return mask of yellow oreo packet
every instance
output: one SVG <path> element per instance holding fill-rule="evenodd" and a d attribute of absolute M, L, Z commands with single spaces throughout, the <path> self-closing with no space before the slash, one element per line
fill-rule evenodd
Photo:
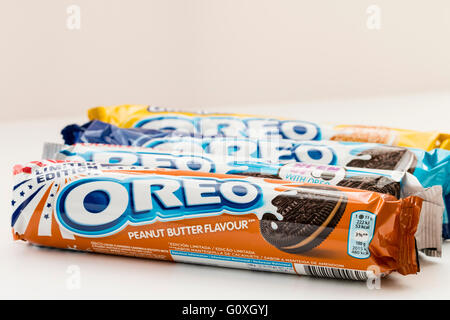
<path fill-rule="evenodd" d="M 436 131 L 432 131 L 426 132 L 395 128 L 368 126 L 344 125 L 339 125 L 334 128 L 338 129 L 341 128 L 354 131 L 352 137 L 356 137 L 354 141 L 362 141 L 358 139 L 358 130 L 365 130 L 365 129 L 377 131 L 380 133 L 389 131 L 395 135 L 395 142 L 391 144 L 399 146 L 423 149 L 429 151 L 437 148 L 441 148 L 446 150 L 450 150 L 450 134 L 443 133 Z M 332 140 L 345 141 L 350 141 L 344 138 L 342 139 L 334 139 Z M 374 143 L 378 141 L 370 141 Z"/>
<path fill-rule="evenodd" d="M 399 139 L 398 146 L 417 148 L 424 149 L 428 151 L 432 150 L 436 148 L 440 148 L 450 150 L 450 134 L 443 133 L 435 131 L 429 132 L 414 131 L 410 130 L 400 129 L 395 128 L 394 130 L 399 133 Z"/>
<path fill-rule="evenodd" d="M 379 143 L 423 149 L 428 151 L 437 148 L 450 150 L 450 134 L 435 131 L 427 132 L 376 126 L 350 125 L 326 125 L 297 120 L 288 119 L 280 117 L 274 118 L 270 117 L 241 114 L 200 112 L 187 112 L 145 105 L 134 105 L 106 106 L 100 106 L 88 110 L 88 116 L 90 120 L 97 120 L 109 123 L 124 128 L 138 127 L 157 130 L 166 129 L 185 131 L 210 136 L 220 134 L 228 136 L 249 136 L 257 138 L 267 137 L 268 134 L 280 134 L 284 139 L 301 140 L 326 140 Z"/>

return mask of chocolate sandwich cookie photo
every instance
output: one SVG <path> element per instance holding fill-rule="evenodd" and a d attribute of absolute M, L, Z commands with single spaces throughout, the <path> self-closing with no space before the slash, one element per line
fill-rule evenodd
<path fill-rule="evenodd" d="M 178 152 L 169 153 L 149 148 L 102 144 L 84 144 L 64 145 L 53 143 L 45 143 L 42 158 L 69 161 L 94 162 L 107 165 L 116 166 L 122 169 L 126 166 L 131 166 L 135 169 L 145 170 L 159 168 L 199 172 L 240 175 L 268 179 L 279 179 L 296 183 L 308 183 L 329 186 L 336 186 L 366 190 L 392 195 L 399 199 L 420 193 L 422 196 L 427 195 L 427 200 L 435 204 L 422 213 L 423 218 L 416 235 L 419 240 L 417 244 L 418 250 L 433 256 L 441 256 L 441 250 L 444 208 L 443 189 L 439 186 L 424 188 L 418 180 L 409 172 L 348 167 L 300 162 L 283 164 L 263 161 L 263 159 L 255 160 L 230 156 L 213 154 Z"/>

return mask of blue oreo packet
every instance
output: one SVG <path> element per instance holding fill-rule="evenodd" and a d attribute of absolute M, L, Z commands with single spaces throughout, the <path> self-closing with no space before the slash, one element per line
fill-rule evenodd
<path fill-rule="evenodd" d="M 111 124 L 95 120 L 81 126 L 75 125 L 69 125 L 62 130 L 64 142 L 69 145 L 77 143 L 92 143 L 147 147 L 166 152 L 178 152 L 216 154 L 248 158 L 250 160 L 268 161 L 278 163 L 305 162 L 311 163 L 375 169 L 408 171 L 412 173 L 425 188 L 437 185 L 441 186 L 443 190 L 443 198 L 446 208 L 443 219 L 443 239 L 450 239 L 450 226 L 449 222 L 450 202 L 450 150 L 436 149 L 431 151 L 370 143 L 326 141 L 296 141 L 284 139 L 268 140 L 219 136 L 207 137 L 192 133 L 138 128 L 120 128 Z M 397 157 L 397 161 L 392 162 L 392 157 Z"/>

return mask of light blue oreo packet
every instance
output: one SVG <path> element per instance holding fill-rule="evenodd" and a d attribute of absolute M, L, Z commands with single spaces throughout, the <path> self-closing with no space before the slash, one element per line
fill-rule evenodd
<path fill-rule="evenodd" d="M 304 162 L 308 163 L 383 170 L 407 171 L 413 174 L 424 188 L 435 186 L 441 186 L 443 194 L 443 200 L 447 209 L 443 218 L 443 238 L 450 239 L 450 230 L 448 212 L 450 208 L 450 151 L 442 149 L 435 149 L 431 151 L 369 143 L 363 143 L 328 141 L 298 141 L 283 139 L 260 139 L 225 137 L 221 136 L 213 137 L 203 137 L 198 135 L 178 132 L 135 128 L 123 129 L 110 124 L 99 121 L 92 121 L 82 126 L 72 125 L 64 128 L 62 132 L 66 144 L 83 143 L 92 143 L 111 144 L 146 147 L 156 151 L 168 153 L 179 152 L 190 154 L 225 156 L 255 162 L 264 162 L 285 164 L 289 163 Z"/>

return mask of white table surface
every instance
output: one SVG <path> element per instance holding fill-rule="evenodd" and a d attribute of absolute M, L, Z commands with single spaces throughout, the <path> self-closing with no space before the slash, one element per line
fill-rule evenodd
<path fill-rule="evenodd" d="M 417 275 L 403 276 L 395 274 L 381 281 L 381 290 L 369 290 L 364 282 L 321 279 L 280 274 L 174 263 L 132 258 L 38 248 L 12 240 L 10 225 L 10 198 L 12 182 L 11 168 L 14 164 L 40 159 L 43 141 L 60 141 L 59 131 L 64 125 L 75 122 L 82 123 L 86 120 L 83 114 L 76 118 L 72 117 L 49 119 L 38 119 L 4 123 L 0 122 L 0 140 L 3 150 L 0 158 L 1 182 L 0 205 L 3 213 L 0 223 L 0 298 L 122 298 L 145 299 L 342 299 L 366 299 L 450 298 L 450 243 L 444 243 L 442 259 L 421 257 L 421 272 Z M 383 124 L 400 127 L 450 131 L 450 94 L 428 94 L 382 99 L 292 104 L 277 106 L 232 106 L 227 111 L 269 114 L 279 114 L 300 119 Z M 67 273 L 74 264 L 80 271 L 80 288 L 71 290 L 66 284 L 71 275 Z"/>

